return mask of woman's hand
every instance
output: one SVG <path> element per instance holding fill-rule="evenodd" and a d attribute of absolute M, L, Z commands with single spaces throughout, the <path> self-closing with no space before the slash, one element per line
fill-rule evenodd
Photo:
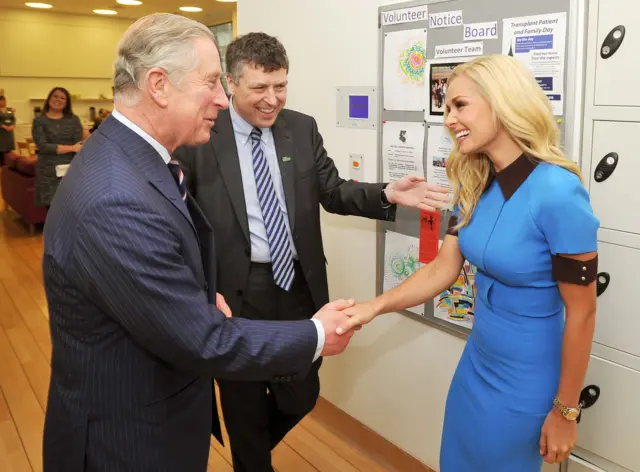
<path fill-rule="evenodd" d="M 80 141 L 72 146 L 72 152 L 78 153 L 82 149 L 83 143 L 84 142 Z"/>
<path fill-rule="evenodd" d="M 558 411 L 554 409 L 549 414 L 546 419 L 541 432 L 540 443 L 540 453 L 543 457 L 544 461 L 551 464 L 556 463 L 561 463 L 567 459 L 577 440 L 577 422 L 565 419 Z"/>
<path fill-rule="evenodd" d="M 346 321 L 337 328 L 337 334 L 343 334 L 353 329 L 360 329 L 361 326 L 368 323 L 374 319 L 377 314 L 371 303 L 365 302 L 343 310 L 341 311 L 349 317 Z"/>

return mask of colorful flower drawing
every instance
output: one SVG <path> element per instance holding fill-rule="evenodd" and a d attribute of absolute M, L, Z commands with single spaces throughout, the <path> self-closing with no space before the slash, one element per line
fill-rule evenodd
<path fill-rule="evenodd" d="M 400 68 L 407 78 L 416 83 L 422 83 L 424 78 L 425 60 L 426 53 L 424 44 L 421 42 L 415 42 L 410 48 L 406 49 L 401 53 L 400 60 Z"/>

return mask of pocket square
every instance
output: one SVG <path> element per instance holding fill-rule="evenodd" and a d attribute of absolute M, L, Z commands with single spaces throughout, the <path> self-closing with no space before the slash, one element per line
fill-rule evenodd
<path fill-rule="evenodd" d="M 287 162 L 291 160 L 291 157 L 287 156 L 283 156 L 285 157 L 282 157 L 282 161 L 285 162 Z"/>

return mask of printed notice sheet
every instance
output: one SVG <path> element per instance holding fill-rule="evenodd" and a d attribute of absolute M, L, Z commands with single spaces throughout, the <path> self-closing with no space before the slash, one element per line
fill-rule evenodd
<path fill-rule="evenodd" d="M 563 115 L 564 97 L 564 73 L 566 30 L 566 13 L 548 14 L 506 19 L 503 20 L 503 41 L 502 52 L 507 55 L 515 57 L 530 70 L 551 102 L 554 115 Z"/>
<path fill-rule="evenodd" d="M 385 251 L 384 266 L 383 291 L 387 291 L 397 286 L 418 270 L 421 266 L 419 259 L 419 239 L 394 232 L 388 231 L 385 234 Z M 424 304 L 414 307 L 408 308 L 409 311 L 424 316 Z"/>
<path fill-rule="evenodd" d="M 420 176 L 424 176 L 423 158 L 425 125 L 421 122 L 397 122 L 387 121 L 383 123 L 383 182 L 389 182 L 398 180 L 405 176 L 412 174 Z"/>
<path fill-rule="evenodd" d="M 428 183 L 430 183 L 450 188 L 450 193 L 453 194 L 453 189 L 450 184 L 446 172 L 446 162 L 453 148 L 453 143 L 452 138 L 444 126 L 432 125 L 428 126 L 427 149 L 427 169 L 426 178 Z"/>
<path fill-rule="evenodd" d="M 410 30 L 392 32 L 385 34 L 384 43 L 384 62 L 383 77 L 384 109 L 389 110 L 414 111 L 424 111 L 426 102 L 426 93 L 424 88 L 425 80 L 425 66 L 427 35 L 427 30 L 422 28 Z"/>

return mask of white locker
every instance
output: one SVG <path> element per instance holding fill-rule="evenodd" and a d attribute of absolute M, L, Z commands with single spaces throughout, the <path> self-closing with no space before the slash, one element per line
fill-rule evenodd
<path fill-rule="evenodd" d="M 640 73 L 640 62 L 637 55 L 640 42 L 640 15 L 637 14 L 638 0 L 607 0 L 599 2 L 597 25 L 597 43 L 598 47 L 596 59 L 595 95 L 594 100 L 596 106 L 619 106 L 623 107 L 640 106 L 640 89 L 638 85 L 638 77 Z"/>
<path fill-rule="evenodd" d="M 550 464 L 543 462 L 543 466 L 541 470 L 541 472 L 560 472 L 560 468 L 561 468 L 560 464 Z"/>
<path fill-rule="evenodd" d="M 578 439 L 577 446 L 632 471 L 640 471 L 640 404 L 636 398 L 640 389 L 640 373 L 635 370 L 598 357 L 592 356 L 586 378 L 586 385 L 595 385 L 601 388 L 600 398 L 594 405 L 583 411 L 581 421 L 578 427 Z"/>
<path fill-rule="evenodd" d="M 637 138 L 640 134 L 640 123 L 635 122 L 594 121 L 593 126 L 593 140 L 591 154 L 591 169 L 589 177 L 589 189 L 592 206 L 595 213 L 600 220 L 602 228 L 635 233 L 640 233 L 640 218 L 633 209 L 640 207 L 640 192 L 631 190 L 638 186 L 637 182 L 640 175 L 640 151 L 637 142 Z M 636 87 L 640 97 L 640 81 Z"/>
<path fill-rule="evenodd" d="M 600 287 L 606 287 L 598 298 L 598 308 L 594 341 L 605 346 L 640 357 L 640 315 L 634 297 L 638 282 L 638 267 L 640 267 L 640 249 L 631 248 L 616 244 L 600 241 L 598 245 L 599 257 L 598 263 L 599 283 Z"/>
<path fill-rule="evenodd" d="M 635 143 L 635 137 L 640 135 L 640 62 L 637 55 L 640 50 L 640 0 L 587 0 L 588 12 L 583 133 L 581 165 L 593 208 L 601 223 L 599 234 L 599 285 L 598 310 L 592 355 L 584 385 L 594 385 L 600 388 L 600 398 L 589 408 L 584 410 L 578 428 L 578 442 L 573 456 L 563 465 L 562 472 L 640 472 L 640 403 L 636 400 L 640 392 L 640 311 L 635 300 L 640 275 L 637 270 L 640 265 L 640 215 L 636 213 L 640 205 L 640 149 Z"/>
<path fill-rule="evenodd" d="M 596 466 L 573 455 L 571 455 L 568 460 L 567 466 L 564 472 L 607 472 L 604 470 Z"/>

